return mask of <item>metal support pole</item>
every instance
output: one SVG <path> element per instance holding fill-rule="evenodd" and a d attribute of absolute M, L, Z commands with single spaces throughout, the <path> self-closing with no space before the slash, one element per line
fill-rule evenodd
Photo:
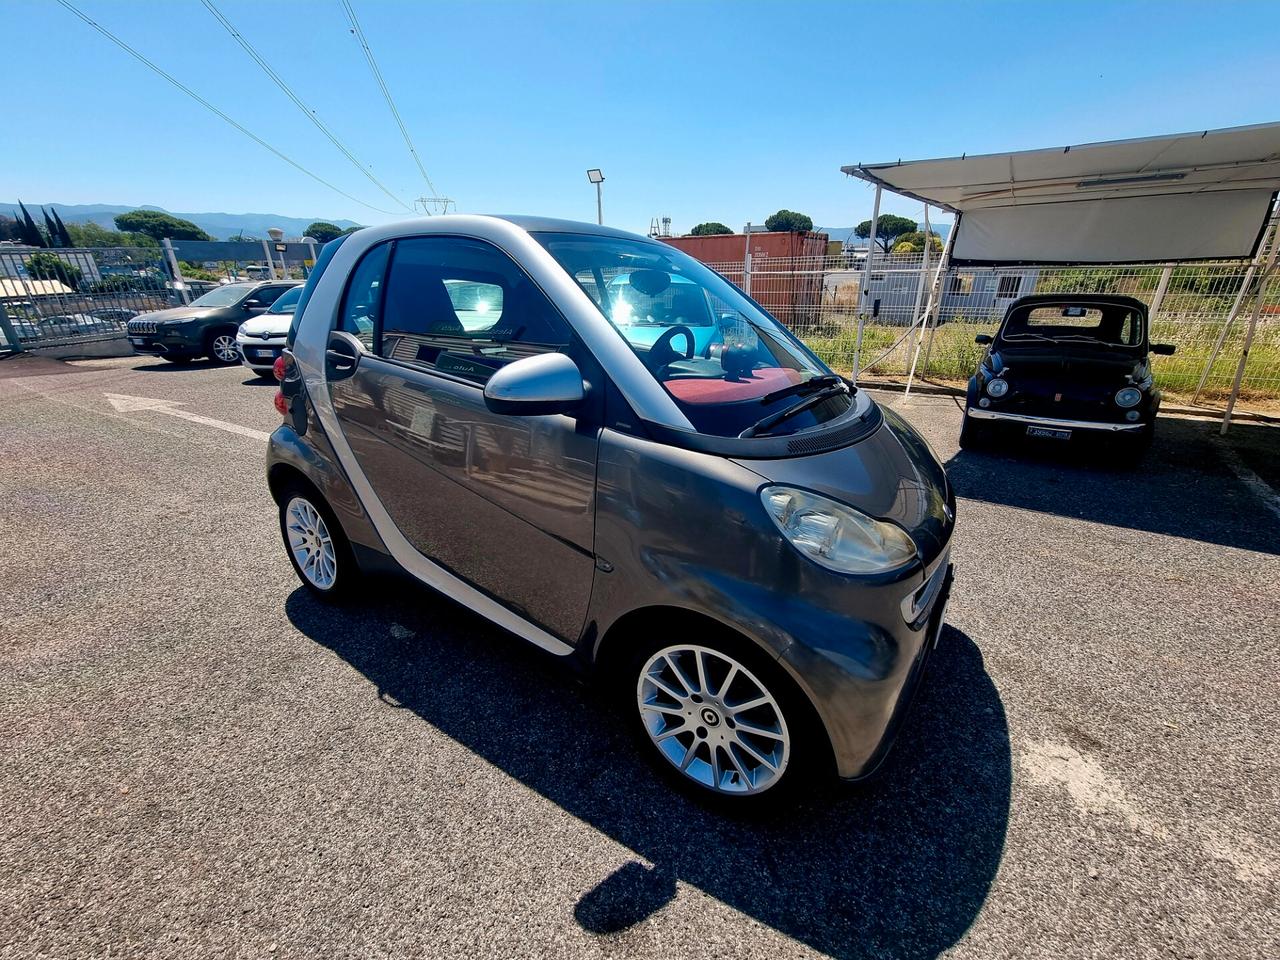
<path fill-rule="evenodd" d="M 1154 321 L 1162 305 L 1173 270 L 1173 264 L 1167 263 L 1163 268 L 1159 282 L 1149 308 L 1149 321 Z"/>
<path fill-rule="evenodd" d="M 920 275 L 917 287 L 916 301 L 913 310 L 913 325 L 915 319 L 919 314 L 925 286 L 925 279 L 928 273 L 931 250 L 931 230 L 929 214 L 929 205 L 925 203 L 924 234 L 924 244 Z M 928 363 L 932 345 L 932 333 L 926 346 L 922 376 L 927 375 Z"/>
<path fill-rule="evenodd" d="M 1241 352 L 1220 430 L 1220 435 L 1225 435 L 1229 427 L 1234 407 L 1244 375 L 1249 351 L 1253 340 L 1270 279 L 1275 269 L 1276 251 L 1277 245 L 1273 244 L 1267 263 L 1259 279 L 1254 307 L 1246 332 Z"/>
<path fill-rule="evenodd" d="M 869 310 L 872 302 L 869 287 L 877 234 L 877 227 L 882 195 L 882 186 L 877 183 L 873 205 L 873 214 L 870 225 L 868 250 L 864 265 L 862 289 L 862 298 L 866 300 Z M 864 335 L 865 313 L 859 304 L 859 308 L 854 357 L 851 380 L 856 383 L 860 370 L 860 356 Z"/>
<path fill-rule="evenodd" d="M 1262 251 L 1267 243 L 1262 243 L 1258 248 L 1258 255 L 1244 272 L 1244 279 L 1228 313 L 1211 351 L 1196 387 L 1196 396 L 1192 397 L 1192 403 L 1198 403 L 1204 387 L 1222 349 L 1222 344 L 1226 343 L 1226 337 L 1240 312 L 1240 307 L 1244 306 L 1244 297 L 1249 291 L 1249 284 L 1253 284 L 1253 275 L 1257 273 L 1258 265 L 1262 259 Z M 1274 260 L 1276 244 L 1280 240 L 1275 231 L 1280 228 L 1280 219 L 1272 218 L 1270 226 L 1271 230 L 1271 255 Z"/>
<path fill-rule="evenodd" d="M 935 311 L 940 312 L 940 294 L 943 277 L 947 271 L 952 248 L 958 225 L 958 216 L 950 230 L 931 285 L 930 294 L 917 341 L 907 382 L 904 392 L 904 398 L 909 395 L 925 329 Z"/>
<path fill-rule="evenodd" d="M 274 262 L 274 255 L 267 240 L 263 239 L 261 242 L 265 258 L 269 273 L 269 278 L 274 281 L 278 279 Z"/>
<path fill-rule="evenodd" d="M 162 241 L 162 246 L 173 277 L 173 281 L 178 290 L 184 305 L 190 304 L 190 296 L 172 245 L 171 239 L 166 237 Z"/>
<path fill-rule="evenodd" d="M 1239 396 L 1241 383 L 1244 379 L 1244 365 L 1249 361 L 1249 347 L 1253 347 L 1253 335 L 1258 328 L 1258 318 L 1262 313 L 1262 301 L 1266 300 L 1268 283 L 1275 270 L 1275 251 L 1272 247 L 1271 262 L 1258 280 L 1258 298 L 1253 304 L 1253 313 L 1249 318 L 1248 328 L 1244 330 L 1244 345 L 1240 350 L 1240 361 L 1235 366 L 1235 378 L 1231 383 L 1231 396 L 1226 399 L 1226 412 L 1222 414 L 1222 427 L 1218 434 L 1226 437 L 1226 430 L 1231 424 L 1231 411 L 1235 411 L 1235 398 Z"/>
<path fill-rule="evenodd" d="M 603 225 L 602 200 L 602 182 L 596 182 L 597 194 L 597 219 L 598 225 Z"/>

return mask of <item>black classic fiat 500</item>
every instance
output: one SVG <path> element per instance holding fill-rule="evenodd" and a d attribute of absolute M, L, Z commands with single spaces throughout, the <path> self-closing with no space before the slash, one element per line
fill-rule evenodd
<path fill-rule="evenodd" d="M 1148 343 L 1147 306 L 1130 296 L 1082 295 L 1039 295 L 1020 298 L 1010 306 L 994 338 L 984 334 L 974 339 L 988 348 L 969 384 L 960 444 L 967 449 L 1003 436 L 1022 435 L 1054 441 L 1069 441 L 1088 436 L 1114 437 L 1128 456 L 1138 458 L 1150 443 L 1162 394 L 1153 385 L 1149 354 L 1173 354 L 1174 345 Z"/>

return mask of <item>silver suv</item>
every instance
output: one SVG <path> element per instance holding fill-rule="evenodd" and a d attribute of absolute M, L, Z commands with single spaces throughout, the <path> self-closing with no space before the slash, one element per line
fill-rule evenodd
<path fill-rule="evenodd" d="M 304 585 L 325 600 L 348 595 L 361 574 L 396 567 L 550 653 L 583 664 L 612 691 L 646 751 L 676 782 L 736 804 L 778 796 L 813 773 L 860 779 L 879 765 L 939 631 L 950 586 L 954 496 L 939 460 L 907 424 L 830 370 L 784 327 L 724 278 L 669 245 L 607 228 L 547 219 L 452 216 L 367 228 L 326 245 L 296 308 L 278 403 L 286 420 L 270 440 L 267 473 L 288 555 Z"/>

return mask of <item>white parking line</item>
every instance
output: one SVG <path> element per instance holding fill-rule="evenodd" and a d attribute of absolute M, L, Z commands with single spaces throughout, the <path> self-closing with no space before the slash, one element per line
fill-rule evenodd
<path fill-rule="evenodd" d="M 183 403 L 176 401 L 106 393 L 105 396 L 117 412 L 130 412 L 144 410 L 149 410 L 262 441 L 269 439 L 270 433 L 178 409 Z"/>
<path fill-rule="evenodd" d="M 1280 520 L 1280 494 L 1241 460 L 1236 452 L 1224 442 L 1217 442 L 1221 457 L 1224 463 L 1241 482 L 1250 489 L 1275 516 Z"/>

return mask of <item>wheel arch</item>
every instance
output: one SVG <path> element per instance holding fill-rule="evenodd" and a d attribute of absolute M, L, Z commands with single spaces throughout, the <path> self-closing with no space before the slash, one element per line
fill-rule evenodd
<path fill-rule="evenodd" d="M 809 692 L 777 652 L 737 627 L 697 610 L 673 605 L 657 604 L 633 609 L 621 615 L 598 635 L 591 656 L 591 668 L 596 677 L 605 684 L 616 684 L 638 644 L 645 642 L 643 637 L 661 634 L 670 635 L 681 626 L 698 631 L 703 639 L 718 635 L 731 647 L 742 646 L 755 653 L 761 661 L 770 663 L 771 679 L 786 686 L 793 700 L 803 712 L 802 720 L 805 726 L 816 734 L 823 761 L 833 773 L 836 767 L 834 749 L 829 731 Z"/>

